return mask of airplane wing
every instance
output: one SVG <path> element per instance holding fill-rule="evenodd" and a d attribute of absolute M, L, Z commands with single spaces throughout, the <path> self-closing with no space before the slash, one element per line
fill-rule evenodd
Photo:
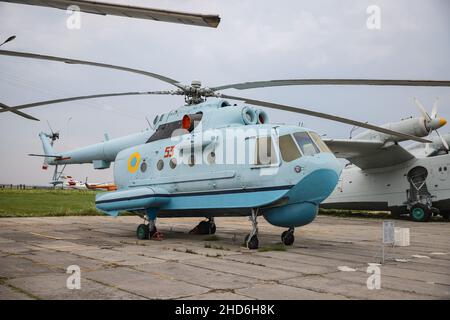
<path fill-rule="evenodd" d="M 362 169 L 369 169 L 385 167 L 396 165 L 415 158 L 415 156 L 413 155 L 398 144 L 392 144 L 387 146 L 381 141 L 360 140 L 344 139 L 325 139 L 323 140 L 338 158 L 344 158 Z"/>
<path fill-rule="evenodd" d="M 206 15 L 200 14 L 166 10 L 150 8 L 101 2 L 85 0 L 0 0 L 0 2 L 6 2 L 31 5 L 55 8 L 65 10 L 72 5 L 78 6 L 82 12 L 104 15 L 111 15 L 136 18 L 175 23 L 199 26 L 216 28 L 220 22 L 220 17 L 216 15 Z"/>

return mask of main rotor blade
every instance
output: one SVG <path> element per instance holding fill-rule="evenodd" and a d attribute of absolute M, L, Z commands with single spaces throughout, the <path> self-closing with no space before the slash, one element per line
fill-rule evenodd
<path fill-rule="evenodd" d="M 72 97 L 59 99 L 49 100 L 32 103 L 15 106 L 8 109 L 0 109 L 0 113 L 9 111 L 13 112 L 19 110 L 17 109 L 22 109 L 40 106 L 45 105 L 60 103 L 79 100 L 83 100 L 96 98 L 111 97 L 121 96 L 138 95 L 151 95 L 149 94 L 166 95 L 164 94 L 170 95 L 183 94 L 183 91 L 151 91 L 147 92 L 131 92 L 117 93 L 101 94 L 81 96 Z"/>
<path fill-rule="evenodd" d="M 298 113 L 339 122 L 361 127 L 383 133 L 400 137 L 408 140 L 412 140 L 420 142 L 428 143 L 432 141 L 406 134 L 405 134 L 369 124 L 341 117 L 319 112 L 314 111 L 302 108 L 300 108 L 257 100 L 240 97 L 225 95 L 221 94 L 220 97 L 227 99 L 239 100 L 249 104 L 261 106 L 275 109 Z"/>
<path fill-rule="evenodd" d="M 120 66 L 102 63 L 87 61 L 54 56 L 36 54 L 32 53 L 3 50 L 0 50 L 0 55 L 3 55 L 16 57 L 29 58 L 43 60 L 62 62 L 69 64 L 76 64 L 93 66 L 112 69 L 134 73 L 143 75 L 151 77 L 157 79 L 175 86 L 184 91 L 184 87 L 176 80 L 154 73 L 146 71 Z"/>
<path fill-rule="evenodd" d="M 40 6 L 61 9 L 67 11 L 69 6 L 74 5 L 78 6 L 82 12 L 104 15 L 110 15 L 135 18 L 142 19 L 191 25 L 206 27 L 216 28 L 220 22 L 220 17 L 217 15 L 207 15 L 168 10 L 150 8 L 101 2 L 82 0 L 3 0 L 0 1 L 21 4 Z"/>
<path fill-rule="evenodd" d="M 450 81 L 419 80 L 394 80 L 372 79 L 289 79 L 285 80 L 279 80 L 259 81 L 238 83 L 210 88 L 214 91 L 217 91 L 232 88 L 241 90 L 257 88 L 282 86 L 305 85 L 366 85 L 389 86 L 450 86 Z"/>
<path fill-rule="evenodd" d="M 40 121 L 40 120 L 32 116 L 17 110 L 14 108 L 8 106 L 2 103 L 0 103 L 0 107 L 0 112 L 6 112 L 8 111 L 16 114 L 23 117 L 31 120 Z"/>

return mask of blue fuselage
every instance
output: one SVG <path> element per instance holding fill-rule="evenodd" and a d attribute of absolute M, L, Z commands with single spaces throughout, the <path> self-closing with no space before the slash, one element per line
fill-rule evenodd
<path fill-rule="evenodd" d="M 116 156 L 114 171 L 118 191 L 99 194 L 96 199 L 97 208 L 114 216 L 121 210 L 146 213 L 151 218 L 157 216 L 199 216 L 248 215 L 255 207 L 273 225 L 285 227 L 295 227 L 307 224 L 315 218 L 319 204 L 329 196 L 337 184 L 342 166 L 314 132 L 297 126 L 278 125 L 258 123 L 239 123 L 242 108 L 231 106 L 217 110 L 201 109 L 204 118 L 192 132 L 183 132 L 175 137 L 163 138 L 123 150 Z M 172 125 L 182 116 L 182 112 L 166 117 L 166 122 Z"/>

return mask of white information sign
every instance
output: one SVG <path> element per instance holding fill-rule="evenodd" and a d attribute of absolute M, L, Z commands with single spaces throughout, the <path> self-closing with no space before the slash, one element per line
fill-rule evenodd
<path fill-rule="evenodd" d="M 393 244 L 395 241 L 395 231 L 394 222 L 390 221 L 383 221 L 383 244 Z"/>

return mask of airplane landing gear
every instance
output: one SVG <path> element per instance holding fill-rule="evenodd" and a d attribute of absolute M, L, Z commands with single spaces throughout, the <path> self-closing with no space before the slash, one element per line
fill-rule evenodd
<path fill-rule="evenodd" d="M 294 228 L 289 228 L 289 229 L 283 232 L 281 236 L 281 239 L 283 243 L 284 244 L 288 246 L 289 246 L 293 244 L 295 239 L 294 234 Z"/>
<path fill-rule="evenodd" d="M 252 209 L 252 213 L 250 217 L 250 219 L 252 222 L 252 229 L 251 233 L 246 236 L 245 239 L 245 244 L 247 248 L 252 250 L 257 249 L 258 249 L 259 245 L 258 234 L 257 220 L 258 210 L 256 209 Z"/>
<path fill-rule="evenodd" d="M 188 233 L 193 234 L 200 234 L 202 235 L 215 234 L 216 230 L 216 226 L 214 222 L 214 218 L 213 217 L 209 217 L 207 221 L 202 221 L 194 228 Z"/>
<path fill-rule="evenodd" d="M 411 207 L 410 214 L 412 220 L 418 222 L 425 222 L 429 220 L 431 218 L 432 214 L 432 210 L 426 205 L 419 203 L 418 203 Z"/>

